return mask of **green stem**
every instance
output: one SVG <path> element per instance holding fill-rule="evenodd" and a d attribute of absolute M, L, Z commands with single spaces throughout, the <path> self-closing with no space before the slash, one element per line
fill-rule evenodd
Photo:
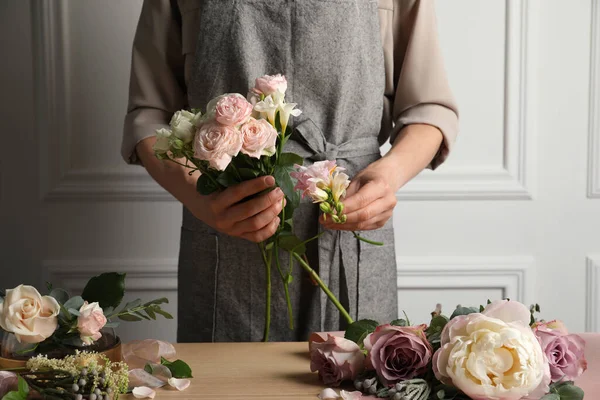
<path fill-rule="evenodd" d="M 269 336 L 271 316 L 271 259 L 272 251 L 267 255 L 265 248 L 264 243 L 260 243 L 259 245 L 265 266 L 266 270 L 266 278 L 267 282 L 266 293 L 265 318 L 264 336 L 263 339 L 264 342 L 268 342 Z"/>
<path fill-rule="evenodd" d="M 355 232 L 354 231 L 352 232 L 356 239 L 357 239 L 366 243 L 371 244 L 377 246 L 383 246 L 384 244 L 385 243 L 370 240 L 363 237 L 362 237 Z"/>
<path fill-rule="evenodd" d="M 289 321 L 289 326 L 292 331 L 294 328 L 293 317 L 293 313 L 290 295 L 289 292 L 289 283 L 288 278 L 290 275 L 285 276 L 281 267 L 279 256 L 279 249 L 276 242 L 274 242 L 274 248 L 276 265 L 282 279 L 284 287 L 286 302 L 288 311 Z"/>
<path fill-rule="evenodd" d="M 169 160 L 174 163 L 184 167 L 189 168 L 193 170 L 197 170 L 199 168 L 192 168 L 194 167 L 186 164 L 184 164 L 170 157 L 168 157 L 168 161 Z"/>
<path fill-rule="evenodd" d="M 328 288 L 318 275 L 297 253 L 293 253 L 294 257 L 300 264 L 309 274 L 313 279 L 327 295 L 332 302 L 338 309 L 342 315 L 346 320 L 351 325 L 354 321 L 346 310 L 336 297 Z"/>

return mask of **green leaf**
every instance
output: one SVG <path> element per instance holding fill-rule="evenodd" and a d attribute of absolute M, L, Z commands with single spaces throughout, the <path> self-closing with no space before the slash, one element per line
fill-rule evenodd
<path fill-rule="evenodd" d="M 287 199 L 287 202 L 292 204 L 293 208 L 295 208 L 299 205 L 300 201 L 300 195 L 294 188 L 295 184 L 293 180 L 289 174 L 294 170 L 293 165 L 276 165 L 274 169 L 274 174 L 273 174 L 278 186 L 282 189 Z M 286 212 L 286 216 L 288 215 Z M 293 214 L 289 214 L 290 216 Z"/>
<path fill-rule="evenodd" d="M 2 397 L 2 400 L 26 400 L 27 398 L 26 396 L 22 396 L 19 392 L 15 391 L 11 391 Z"/>
<path fill-rule="evenodd" d="M 119 317 L 118 318 L 124 321 L 134 322 L 141 321 L 142 319 L 142 318 L 136 315 L 130 314 L 122 314 L 124 315 L 119 315 Z"/>
<path fill-rule="evenodd" d="M 124 311 L 139 307 L 139 305 L 140 307 L 142 302 L 141 299 L 136 299 L 132 301 L 127 303 L 126 304 L 123 308 L 122 310 Z"/>
<path fill-rule="evenodd" d="M 174 378 L 179 378 L 177 379 L 186 378 L 193 378 L 191 369 L 188 364 L 181 360 L 178 360 L 171 362 L 162 357 L 161 358 L 161 364 L 166 366 L 171 372 Z"/>
<path fill-rule="evenodd" d="M 144 366 L 144 371 L 147 372 L 147 373 L 152 375 L 153 374 L 153 370 L 152 366 L 148 363 Z"/>
<path fill-rule="evenodd" d="M 407 321 L 404 319 L 397 319 L 390 322 L 390 325 L 397 326 L 402 326 L 400 327 L 408 326 Z"/>
<path fill-rule="evenodd" d="M 278 161 L 278 165 L 285 166 L 292 166 L 292 168 L 295 164 L 299 165 L 303 165 L 304 159 L 300 156 L 294 153 L 282 153 L 279 158 Z"/>
<path fill-rule="evenodd" d="M 542 397 L 540 400 L 561 400 L 561 396 L 555 393 L 549 393 Z"/>
<path fill-rule="evenodd" d="M 220 190 L 219 186 L 218 186 L 205 174 L 203 174 L 198 178 L 196 187 L 198 192 L 202 195 L 209 195 L 216 192 Z"/>
<path fill-rule="evenodd" d="M 447 323 L 448 322 L 448 318 L 442 315 L 437 315 L 432 318 L 430 323 L 429 326 L 426 331 L 428 334 L 432 334 L 436 332 L 441 332 Z"/>
<path fill-rule="evenodd" d="M 29 387 L 26 381 L 20 376 L 18 378 L 18 393 L 24 398 L 26 398 L 29 392 Z"/>
<path fill-rule="evenodd" d="M 477 313 L 479 312 L 478 308 L 470 307 L 463 307 L 459 305 L 452 314 L 450 318 L 451 319 L 461 315 L 467 315 L 473 313 Z"/>
<path fill-rule="evenodd" d="M 79 310 L 84 303 L 84 299 L 80 296 L 76 296 L 71 298 L 67 301 L 63 305 L 65 309 L 72 309 Z"/>
<path fill-rule="evenodd" d="M 227 188 L 227 187 L 234 186 L 240 183 L 240 181 L 237 177 L 235 171 L 232 169 L 235 168 L 231 163 L 228 168 L 225 171 L 221 172 L 217 178 L 217 182 L 223 186 Z"/>
<path fill-rule="evenodd" d="M 249 168 L 239 168 L 238 171 L 240 175 L 243 180 L 248 180 L 253 179 L 259 176 L 259 171 Z"/>
<path fill-rule="evenodd" d="M 80 312 L 78 310 L 71 308 L 70 309 L 69 307 L 68 312 L 71 314 L 78 317 L 80 316 Z"/>
<path fill-rule="evenodd" d="M 119 323 L 117 322 L 110 322 L 104 325 L 105 328 L 115 328 L 119 326 Z"/>
<path fill-rule="evenodd" d="M 354 342 L 362 346 L 362 342 L 367 335 L 375 330 L 379 324 L 377 321 L 371 320 L 359 320 L 351 324 L 347 329 L 345 333 L 345 338 Z"/>
<path fill-rule="evenodd" d="M 153 310 L 156 313 L 161 315 L 167 319 L 173 319 L 173 316 L 169 313 L 165 311 L 158 307 Z"/>
<path fill-rule="evenodd" d="M 49 296 L 53 297 L 59 304 L 63 304 L 67 302 L 68 301 L 70 296 L 69 295 L 64 289 L 56 288 L 57 289 L 53 289 L 50 293 Z"/>
<path fill-rule="evenodd" d="M 125 290 L 125 278 L 126 274 L 112 272 L 102 274 L 91 279 L 83 290 L 82 297 L 89 302 L 98 302 L 101 308 L 110 307 L 117 307 L 121 302 L 123 298 Z"/>
<path fill-rule="evenodd" d="M 287 278 L 286 280 L 287 284 L 291 284 L 293 281 L 293 277 L 290 273 L 289 275 L 288 273 Z"/>
<path fill-rule="evenodd" d="M 153 300 L 152 300 L 144 304 L 146 306 L 162 304 L 169 303 L 169 302 L 168 298 L 165 297 L 157 299 Z"/>
<path fill-rule="evenodd" d="M 278 238 L 278 246 L 286 251 L 291 252 L 295 248 L 295 252 L 300 255 L 303 255 L 306 251 L 306 247 L 301 239 L 294 235 L 289 235 L 280 235 Z"/>
<path fill-rule="evenodd" d="M 138 311 L 136 311 L 135 310 L 134 315 L 136 315 L 142 318 L 143 319 L 150 320 L 150 318 L 142 313 Z"/>
<path fill-rule="evenodd" d="M 584 397 L 584 391 L 580 388 L 571 384 L 567 384 L 561 386 L 557 388 L 558 395 L 560 396 L 560 400 L 582 400 Z"/>
<path fill-rule="evenodd" d="M 149 307 L 145 309 L 145 311 L 152 320 L 156 320 L 156 314 L 153 309 L 152 307 Z"/>

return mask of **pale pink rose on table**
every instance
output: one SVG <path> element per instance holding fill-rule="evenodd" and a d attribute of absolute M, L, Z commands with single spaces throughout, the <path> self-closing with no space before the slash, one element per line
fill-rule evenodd
<path fill-rule="evenodd" d="M 569 334 L 564 324 L 560 321 L 551 321 L 542 323 L 535 324 L 533 330 L 540 343 L 543 351 L 548 359 L 549 363 L 552 381 L 567 380 L 576 380 L 587 368 L 587 362 L 585 358 L 585 342 L 580 336 L 573 334 Z"/>
<path fill-rule="evenodd" d="M 38 343 L 43 341 L 52 335 L 58 326 L 58 316 L 60 309 L 58 302 L 52 297 L 48 296 L 42 296 L 34 287 L 26 285 L 20 285 L 16 288 L 7 290 L 3 303 L 0 304 L 0 327 L 4 330 L 14 334 L 17 340 L 21 343 Z"/>
<path fill-rule="evenodd" d="M 241 152 L 255 158 L 259 158 L 263 155 L 272 156 L 276 150 L 276 142 L 278 134 L 274 127 L 267 121 L 263 119 L 258 120 L 251 117 L 246 123 L 242 125 L 240 129 L 242 137 L 242 147 Z"/>
<path fill-rule="evenodd" d="M 220 99 L 216 104 L 214 113 L 216 121 L 224 125 L 231 126 L 237 126 L 242 124 L 251 116 L 253 109 L 253 105 L 249 102 L 240 94 L 235 93 L 226 95 Z"/>
<path fill-rule="evenodd" d="M 97 302 L 89 303 L 86 300 L 79 310 L 80 315 L 78 317 L 77 325 L 80 335 L 81 340 L 83 341 L 84 345 L 90 345 L 102 337 L 100 330 L 106 325 L 107 321 L 102 309 Z"/>
<path fill-rule="evenodd" d="M 368 363 L 377 373 L 382 383 L 390 387 L 401 381 L 410 379 L 425 374 L 433 354 L 433 350 L 425 335 L 426 325 L 401 327 L 389 325 L 380 326 L 365 338 L 364 345 L 368 352 Z"/>
<path fill-rule="evenodd" d="M 362 372 L 364 365 L 364 361 L 365 357 L 357 344 L 344 338 L 328 335 L 326 342 L 312 342 L 310 346 L 311 360 L 311 372 L 317 371 L 324 384 L 334 386 L 338 386 L 342 381 L 355 379 L 358 373 Z"/>
<path fill-rule="evenodd" d="M 211 167 L 218 170 L 225 170 L 234 156 L 238 154 L 242 146 L 242 136 L 238 129 L 212 122 L 202 124 L 197 133 L 194 142 L 194 147 L 195 157 L 201 160 L 208 161 Z"/>
<path fill-rule="evenodd" d="M 283 94 L 287 91 L 287 79 L 281 74 L 276 75 L 266 75 L 262 77 L 256 79 L 255 84 L 255 91 L 263 94 L 266 96 L 274 94 L 276 92 Z"/>
<path fill-rule="evenodd" d="M 474 400 L 486 400 L 492 398 L 499 400 L 538 399 L 549 391 L 550 371 L 548 362 L 537 339 L 528 324 L 530 316 L 528 309 L 520 303 L 512 301 L 496 301 L 486 307 L 482 313 L 475 313 L 456 317 L 449 321 L 442 332 L 441 339 L 441 347 L 434 355 L 432 363 L 434 373 L 440 381 L 457 387 Z"/>

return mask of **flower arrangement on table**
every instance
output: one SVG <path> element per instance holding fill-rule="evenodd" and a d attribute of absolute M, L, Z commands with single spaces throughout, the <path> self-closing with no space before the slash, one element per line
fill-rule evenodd
<path fill-rule="evenodd" d="M 458 306 L 449 318 L 441 314 L 441 306 L 434 311 L 429 325 L 411 326 L 408 318 L 396 320 L 384 325 L 371 320 L 360 320 L 349 326 L 344 337 L 328 335 L 310 343 L 312 372 L 318 371 L 320 379 L 328 386 L 338 386 L 345 381 L 352 381 L 357 391 L 341 391 L 339 395 L 334 389 L 326 389 L 318 396 L 322 399 L 358 399 L 362 394 L 396 400 L 460 400 L 464 399 L 483 400 L 491 399 L 500 400 L 534 399 L 553 400 L 582 400 L 585 393 L 572 382 L 586 370 L 587 364 L 584 355 L 585 341 L 577 335 L 569 334 L 563 323 L 556 320 L 548 322 L 534 318 L 539 306 L 529 308 L 516 301 L 498 300 L 476 308 Z"/>
<path fill-rule="evenodd" d="M 335 304 L 349 323 L 353 322 L 349 315 L 311 267 L 304 256 L 307 242 L 318 239 L 321 234 L 306 240 L 299 239 L 293 232 L 293 215 L 300 202 L 301 197 L 310 197 L 320 208 L 326 218 L 330 218 L 336 223 L 345 223 L 345 218 L 343 201 L 350 179 L 334 161 L 321 161 L 307 167 L 303 166 L 303 158 L 296 154 L 283 151 L 292 134 L 289 124 L 290 118 L 299 116 L 301 112 L 295 103 L 286 103 L 287 79 L 280 74 L 272 76 L 266 75 L 257 79 L 246 97 L 238 93 L 227 93 L 213 99 L 207 104 L 204 114 L 198 109 L 177 111 L 172 117 L 169 127 L 156 130 L 155 154 L 159 159 L 167 160 L 188 168 L 190 176 L 198 170 L 197 191 L 204 195 L 209 195 L 248 180 L 267 175 L 275 177 L 275 185 L 270 190 L 280 187 L 285 196 L 276 232 L 273 236 L 262 241 L 258 245 L 266 271 L 266 316 L 263 340 L 268 342 L 271 311 L 271 273 L 274 263 L 283 284 L 288 308 L 290 330 L 294 324 L 288 286 L 292 283 L 292 270 L 295 260 L 304 268 Z M 289 253 L 289 263 L 287 271 L 281 264 L 279 254 L 283 250 Z M 354 233 L 358 239 L 374 245 L 383 244 L 365 239 Z"/>
<path fill-rule="evenodd" d="M 155 320 L 158 314 L 168 319 L 173 317 L 160 306 L 169 300 L 160 298 L 143 303 L 140 298 L 121 306 L 125 291 L 125 274 L 115 273 L 105 273 L 90 279 L 80 295 L 71 297 L 65 289 L 55 288 L 48 284 L 49 295 L 42 295 L 34 286 L 20 285 L 7 291 L 0 298 L 0 327 L 4 337 L 0 346 L 0 399 L 5 400 L 25 400 L 31 389 L 46 399 L 103 400 L 117 398 L 119 394 L 131 391 L 149 394 L 150 387 L 135 388 L 129 384 L 158 386 L 167 384 L 183 391 L 188 385 L 192 370 L 181 360 L 167 361 L 176 354 L 170 344 L 162 344 L 160 350 L 154 351 L 152 347 L 155 341 L 144 342 L 146 361 L 142 368 L 130 370 L 128 364 L 122 361 L 121 343 L 113 328 L 118 326 L 118 320 L 127 321 Z M 140 353 L 126 343 L 127 355 Z"/>

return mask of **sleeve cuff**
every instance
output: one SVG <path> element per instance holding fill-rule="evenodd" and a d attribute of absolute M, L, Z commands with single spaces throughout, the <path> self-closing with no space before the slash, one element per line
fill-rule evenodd
<path fill-rule="evenodd" d="M 433 126 L 439 129 L 443 136 L 443 141 L 436 155 L 431 162 L 428 168 L 435 169 L 446 160 L 455 142 L 458 131 L 458 117 L 454 111 L 444 106 L 437 104 L 418 104 L 404 111 L 397 120 L 390 136 L 390 142 L 393 143 L 397 136 L 404 126 L 414 124 L 425 124 Z"/>
<path fill-rule="evenodd" d="M 142 108 L 131 111 L 126 115 L 124 125 L 124 131 L 121 149 L 121 154 L 124 160 L 129 164 L 141 164 L 136 152 L 136 147 L 139 142 L 149 137 L 155 136 L 155 131 L 158 129 L 168 127 L 168 122 L 170 118 L 170 114 L 162 110 Z"/>

